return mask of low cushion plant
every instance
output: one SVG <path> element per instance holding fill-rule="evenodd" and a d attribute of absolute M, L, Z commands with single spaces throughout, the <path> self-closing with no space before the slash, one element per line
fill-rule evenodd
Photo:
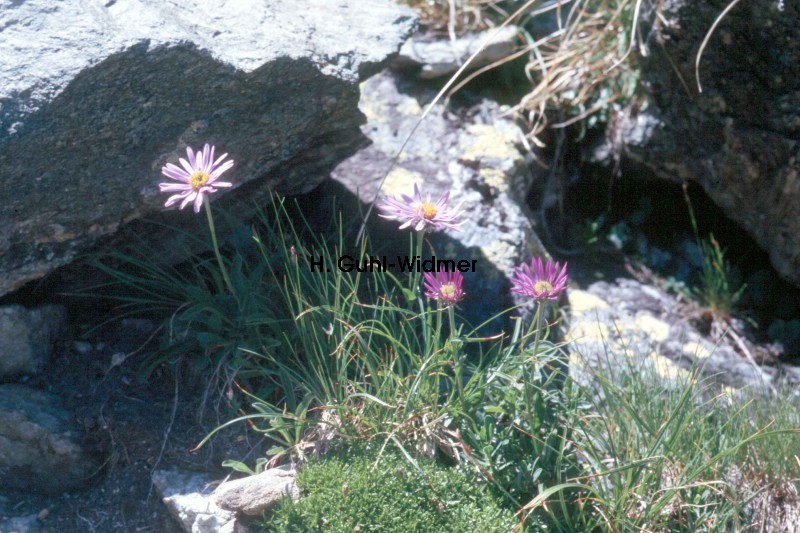
<path fill-rule="evenodd" d="M 470 531 L 478 532 L 511 531 L 518 523 L 512 511 L 502 507 L 500 501 L 472 474 L 455 467 L 447 467 L 430 460 L 419 460 L 415 466 L 397 452 L 387 447 L 381 457 L 376 446 L 371 448 L 357 447 L 309 464 L 300 470 L 297 481 L 303 496 L 297 503 L 287 498 L 272 516 L 260 523 L 264 531 L 386 532 L 437 532 Z"/>

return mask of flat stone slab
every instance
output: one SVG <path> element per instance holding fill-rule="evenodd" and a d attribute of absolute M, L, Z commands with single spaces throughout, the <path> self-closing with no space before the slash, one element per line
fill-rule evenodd
<path fill-rule="evenodd" d="M 217 488 L 214 494 L 214 500 L 218 506 L 224 509 L 250 516 L 259 516 L 275 507 L 285 496 L 297 500 L 300 496 L 299 489 L 295 481 L 296 471 L 288 467 L 279 467 L 266 470 L 260 474 L 236 480 L 225 482 Z"/>
<path fill-rule="evenodd" d="M 211 496 L 213 479 L 203 474 L 170 470 L 156 470 L 152 476 L 152 482 L 170 513 L 180 525 L 182 529 L 188 533 L 233 533 L 236 529 L 235 517 L 234 513 L 221 509 L 216 505 Z"/>

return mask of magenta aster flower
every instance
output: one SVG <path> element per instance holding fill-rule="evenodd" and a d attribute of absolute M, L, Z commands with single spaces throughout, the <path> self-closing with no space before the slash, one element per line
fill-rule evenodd
<path fill-rule="evenodd" d="M 424 201 L 416 184 L 414 184 L 414 198 L 405 195 L 401 195 L 403 202 L 392 198 L 387 198 L 378 206 L 384 213 L 379 215 L 384 218 L 403 221 L 400 230 L 413 225 L 416 232 L 428 227 L 436 229 L 446 228 L 458 230 L 462 222 L 457 221 L 460 214 L 461 203 L 452 208 L 448 207 L 449 191 L 442 195 L 438 201 L 433 203 L 430 197 L 430 193 L 427 193 Z"/>
<path fill-rule="evenodd" d="M 463 280 L 462 274 L 457 271 L 452 272 L 438 272 L 435 274 L 429 272 L 423 273 L 423 278 L 426 297 L 437 300 L 447 305 L 453 305 L 459 301 L 464 295 L 462 288 Z"/>
<path fill-rule="evenodd" d="M 530 266 L 523 264 L 515 269 L 512 284 L 511 292 L 531 297 L 537 300 L 556 300 L 559 294 L 565 290 L 567 285 L 566 261 L 562 268 L 559 263 L 548 260 L 545 265 L 540 258 L 532 258 Z"/>
<path fill-rule="evenodd" d="M 179 158 L 182 168 L 168 162 L 162 169 L 162 174 L 181 183 L 159 183 L 161 192 L 178 192 L 166 201 L 165 206 L 168 207 L 181 200 L 180 209 L 184 208 L 189 202 L 194 202 L 194 211 L 198 213 L 203 203 L 204 195 L 216 192 L 218 187 L 232 187 L 232 183 L 217 181 L 221 174 L 230 169 L 234 164 L 233 160 L 222 162 L 227 157 L 227 153 L 214 160 L 215 147 L 205 143 L 203 150 L 195 153 L 190 146 L 186 148 L 188 160 Z"/>

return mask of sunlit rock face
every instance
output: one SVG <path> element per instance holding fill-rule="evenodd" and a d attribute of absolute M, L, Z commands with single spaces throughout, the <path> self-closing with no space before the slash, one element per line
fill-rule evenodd
<path fill-rule="evenodd" d="M 0 222 L 0 295 L 67 263 L 131 221 L 147 217 L 187 227 L 195 222 L 190 213 L 165 213 L 158 187 L 161 167 L 168 161 L 175 163 L 187 145 L 199 148 L 208 141 L 230 155 L 237 165 L 227 174 L 237 187 L 220 196 L 221 204 L 243 216 L 265 201 L 270 190 L 291 194 L 312 190 L 334 166 L 366 142 L 358 127 L 364 120 L 358 109 L 358 82 L 379 69 L 413 30 L 417 21 L 411 11 L 388 0 L 339 1 L 334 10 L 328 0 L 234 0 L 218 2 L 203 0 L 175 0 L 167 10 L 161 1 L 99 2 L 31 0 L 11 3 L 0 9 Z M 184 248 L 164 240 L 162 233 L 133 229 L 149 244 L 180 260 Z"/>
<path fill-rule="evenodd" d="M 478 324 L 513 304 L 509 280 L 514 268 L 534 256 L 547 258 L 547 253 L 535 231 L 526 204 L 526 197 L 534 180 L 522 142 L 523 132 L 497 103 L 486 100 L 458 112 L 437 104 L 420 123 L 423 107 L 433 97 L 424 90 L 409 86 L 396 75 L 386 71 L 362 84 L 361 108 L 368 119 L 362 130 L 373 143 L 336 167 L 333 178 L 359 197 L 365 206 L 376 198 L 412 196 L 415 183 L 424 195 L 430 194 L 433 202 L 449 191 L 449 205 L 462 205 L 460 228 L 426 233 L 425 257 L 432 256 L 475 262 L 475 271 L 464 273 L 463 312 Z M 392 221 L 390 230 L 378 232 L 370 250 L 389 247 L 391 241 L 399 239 L 398 253 L 407 253 L 408 233 L 411 229 L 399 230 L 400 222 Z M 372 214 L 378 220 L 379 211 Z"/>

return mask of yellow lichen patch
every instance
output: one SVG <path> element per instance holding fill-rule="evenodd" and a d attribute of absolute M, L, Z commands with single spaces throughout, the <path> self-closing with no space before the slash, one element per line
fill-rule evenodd
<path fill-rule="evenodd" d="M 413 187 L 416 182 L 420 186 L 424 181 L 422 175 L 417 172 L 412 171 L 399 167 L 391 171 L 387 176 L 381 191 L 386 195 L 397 198 L 402 194 L 413 196 Z"/>
<path fill-rule="evenodd" d="M 487 258 L 497 269 L 489 272 L 484 272 L 480 274 L 490 280 L 495 280 L 502 276 L 501 271 L 510 271 L 514 265 L 498 259 L 501 258 L 511 258 L 515 256 L 516 248 L 509 242 L 500 240 L 496 240 L 487 245 L 480 246 L 480 250 L 483 256 Z M 481 264 L 479 260 L 478 265 Z"/>
<path fill-rule="evenodd" d="M 481 168 L 479 172 L 485 183 L 491 187 L 501 192 L 507 192 L 508 186 L 507 177 L 505 173 L 500 170 L 493 168 Z"/>
<path fill-rule="evenodd" d="M 608 351 L 615 354 L 623 355 L 627 358 L 635 358 L 639 355 L 635 351 L 631 350 L 631 338 L 620 338 L 615 336 L 607 339 L 606 343 Z M 617 335 L 620 333 L 624 332 L 624 328 L 619 325 L 616 322 L 613 327 L 608 329 L 611 335 Z"/>
<path fill-rule="evenodd" d="M 480 124 L 475 124 L 466 127 L 466 131 L 473 136 L 469 145 L 465 147 L 462 158 L 468 160 L 479 160 L 483 158 L 491 158 L 503 160 L 512 160 L 523 159 L 515 144 L 517 140 L 511 132 L 503 132 L 490 125 Z"/>
<path fill-rule="evenodd" d="M 670 327 L 670 325 L 648 314 L 639 314 L 635 320 L 635 325 L 653 340 L 657 342 L 662 342 L 668 339 Z"/>
<path fill-rule="evenodd" d="M 361 98 L 359 104 L 359 108 L 369 122 L 387 122 L 387 109 L 386 104 L 378 99 L 370 98 L 370 93 L 365 92 L 364 87 L 366 82 L 361 83 Z"/>
<path fill-rule="evenodd" d="M 682 346 L 682 350 L 684 354 L 694 357 L 698 359 L 705 359 L 711 355 L 711 351 L 698 342 L 687 342 Z"/>
<path fill-rule="evenodd" d="M 608 304 L 600 298 L 582 290 L 574 289 L 569 291 L 569 298 L 572 317 L 585 313 L 594 309 L 604 309 L 608 308 Z"/>
<path fill-rule="evenodd" d="M 566 334 L 566 340 L 569 342 L 577 342 L 589 340 L 594 341 L 607 341 L 611 335 L 607 325 L 597 321 L 585 321 L 578 322 L 571 327 Z"/>
<path fill-rule="evenodd" d="M 677 365 L 669 359 L 653 352 L 648 358 L 657 374 L 664 378 L 672 380 L 688 380 L 690 376 L 689 372 Z"/>
<path fill-rule="evenodd" d="M 395 108 L 400 113 L 411 116 L 421 115 L 422 109 L 417 101 L 413 98 L 406 99 Z"/>

